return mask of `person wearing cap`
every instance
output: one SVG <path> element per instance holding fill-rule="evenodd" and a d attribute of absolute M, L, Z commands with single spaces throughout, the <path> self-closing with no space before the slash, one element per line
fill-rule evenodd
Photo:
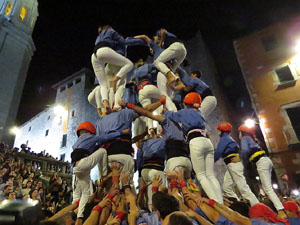
<path fill-rule="evenodd" d="M 163 74 L 167 77 L 167 81 L 166 85 L 168 86 L 172 83 L 175 82 L 175 77 L 174 73 L 181 63 L 182 63 L 186 56 L 187 52 L 185 47 L 183 43 L 173 34 L 169 32 L 165 29 L 161 28 L 156 33 L 157 38 L 158 36 L 159 43 L 158 45 L 164 49 L 156 59 L 153 63 L 156 68 Z M 172 60 L 174 61 L 170 69 L 165 63 Z"/>
<path fill-rule="evenodd" d="M 90 172 L 93 167 L 98 163 L 99 179 L 107 174 L 107 154 L 105 148 L 99 148 L 100 145 L 106 141 L 116 138 L 120 136 L 124 133 L 128 133 L 128 130 L 120 131 L 116 131 L 109 134 L 104 134 L 96 136 L 96 130 L 93 124 L 87 121 L 80 123 L 77 129 L 77 133 L 78 139 L 73 146 L 73 151 L 71 155 L 72 162 L 74 166 L 73 169 L 73 203 L 80 200 L 77 217 L 80 221 L 83 216 L 84 208 L 89 198 L 92 193 L 92 181 L 90 176 Z"/>
<path fill-rule="evenodd" d="M 292 201 L 287 201 L 283 203 L 283 205 L 285 210 L 286 216 L 287 214 L 287 219 L 290 223 L 290 225 L 293 225 L 300 224 L 300 213 L 299 208 L 296 202 Z"/>
<path fill-rule="evenodd" d="M 205 192 L 209 197 L 215 200 L 220 203 L 223 203 L 222 191 L 221 190 L 220 185 L 214 174 L 214 148 L 212 143 L 206 134 L 205 127 L 205 120 L 201 112 L 201 96 L 195 92 L 191 92 L 185 96 L 184 103 L 187 109 L 182 109 L 177 112 L 166 111 L 165 116 L 178 123 L 182 123 L 183 129 L 186 137 L 189 144 L 190 154 L 193 167 L 197 178 Z"/>
<path fill-rule="evenodd" d="M 125 104 L 125 102 L 119 102 L 120 105 L 125 106 L 132 109 L 137 113 L 143 116 L 148 117 L 159 122 L 162 127 L 163 132 L 161 134 L 165 142 L 165 147 L 166 160 L 167 160 L 164 171 L 167 173 L 176 171 L 177 169 L 184 168 L 184 174 L 185 178 L 191 178 L 192 166 L 191 161 L 189 157 L 188 147 L 185 140 L 183 130 L 179 124 L 173 120 L 163 115 L 155 115 L 151 112 L 141 107 L 134 105 L 130 103 Z"/>
<path fill-rule="evenodd" d="M 249 204 L 253 205 L 260 202 L 252 192 L 248 185 L 244 176 L 244 168 L 239 156 L 239 147 L 230 134 L 232 130 L 232 125 L 227 122 L 221 122 L 217 128 L 219 132 L 220 140 L 214 155 L 215 162 L 222 157 L 226 165 L 227 169 L 224 178 L 223 186 L 223 190 L 228 198 L 230 197 L 238 199 L 232 188 L 233 182 L 237 185 L 237 187 L 243 198 L 247 199 L 251 203 Z"/>
<path fill-rule="evenodd" d="M 264 191 L 272 202 L 281 218 L 287 217 L 284 212 L 284 208 L 280 200 L 274 191 L 272 185 L 271 177 L 273 164 L 269 157 L 267 156 L 265 151 L 260 147 L 255 136 L 255 126 L 249 127 L 244 124 L 238 128 L 239 133 L 239 137 L 241 141 L 241 149 L 243 157 L 249 159 L 250 162 L 256 165 L 258 174 Z"/>

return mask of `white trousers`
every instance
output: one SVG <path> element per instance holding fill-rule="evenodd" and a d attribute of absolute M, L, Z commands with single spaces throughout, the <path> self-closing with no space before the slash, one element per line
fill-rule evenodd
<path fill-rule="evenodd" d="M 256 197 L 252 192 L 246 181 L 246 180 L 244 176 L 244 168 L 242 163 L 241 162 L 237 162 L 235 163 L 229 163 L 227 166 L 227 170 L 229 173 L 232 179 L 235 183 L 236 184 L 239 191 L 243 198 L 247 199 L 250 203 L 252 207 L 254 205 L 260 202 L 258 200 Z M 225 177 L 224 180 L 223 187 L 225 186 L 224 192 L 225 192 L 226 186 Z"/>
<path fill-rule="evenodd" d="M 214 171 L 214 149 L 213 145 L 209 139 L 204 137 L 196 137 L 189 142 L 190 152 L 193 168 L 196 174 L 196 176 L 203 189 L 209 198 L 213 199 L 219 203 L 223 204 L 223 200 L 221 188 L 219 183 L 215 176 Z"/>
<path fill-rule="evenodd" d="M 159 100 L 162 94 L 160 90 L 156 86 L 152 85 L 146 85 L 143 89 L 139 91 L 139 100 L 140 104 L 144 107 Z M 175 105 L 170 98 L 167 98 L 166 101 L 166 108 L 170 111 L 174 110 L 178 111 L 177 110 Z"/>
<path fill-rule="evenodd" d="M 205 119 L 206 118 L 213 112 L 213 110 L 216 108 L 217 104 L 217 98 L 216 100 L 215 96 L 206 96 L 203 100 L 201 104 L 201 108 L 200 109 L 201 113 Z"/>
<path fill-rule="evenodd" d="M 116 108 L 116 109 L 120 109 L 121 108 L 118 102 L 122 99 L 125 90 L 126 80 L 126 76 L 124 76 L 117 82 L 116 91 L 116 93 L 114 93 L 113 89 L 110 84 L 110 82 L 108 82 L 109 87 L 109 98 L 110 106 Z M 122 67 L 111 64 L 107 64 L 105 67 L 105 73 L 107 77 L 108 79 L 109 77 L 109 81 L 115 76 L 116 76 L 121 68 Z M 112 105 L 113 103 L 114 105 L 114 106 Z"/>
<path fill-rule="evenodd" d="M 272 185 L 271 176 L 273 164 L 269 157 L 261 157 L 256 163 L 257 169 L 262 185 L 264 191 L 272 202 L 276 209 L 279 210 L 285 209 L 284 208 L 280 200 L 274 191 Z"/>
<path fill-rule="evenodd" d="M 91 59 L 92 65 L 96 76 L 100 84 L 101 90 L 101 95 L 103 100 L 108 100 L 108 92 L 107 79 L 105 73 L 105 64 L 107 63 L 115 65 L 121 67 L 116 76 L 122 78 L 126 78 L 127 73 L 130 72 L 133 67 L 133 63 L 130 60 L 119 54 L 112 49 L 108 47 L 104 47 L 97 50 L 96 55 L 92 53 Z"/>
<path fill-rule="evenodd" d="M 182 43 L 178 42 L 174 42 L 176 43 L 171 44 L 168 48 L 163 51 L 153 63 L 156 68 L 165 75 L 165 74 L 169 72 L 171 70 L 166 66 L 165 62 L 167 62 L 171 60 L 174 60 L 172 67 L 172 70 L 175 71 L 183 61 L 185 59 L 187 52 L 185 47 Z"/>
<path fill-rule="evenodd" d="M 104 109 L 103 100 L 102 102 L 101 94 L 100 85 L 99 85 L 97 86 L 96 86 L 88 96 L 88 100 L 90 104 L 94 106 L 95 108 L 99 108 Z"/>
<path fill-rule="evenodd" d="M 168 172 L 173 172 L 173 171 L 182 167 L 184 168 L 184 172 L 185 178 L 190 178 L 191 176 L 192 168 L 192 164 L 189 158 L 180 156 L 181 157 L 174 157 L 168 160 L 167 161 L 164 172 L 165 170 L 166 174 Z"/>
<path fill-rule="evenodd" d="M 77 163 L 73 169 L 73 171 L 76 177 L 76 182 L 74 182 L 74 183 L 76 187 L 73 193 L 73 203 L 80 199 L 80 202 L 78 208 L 78 212 L 77 217 L 83 217 L 83 214 L 85 206 L 88 201 L 89 198 L 93 192 L 92 186 L 91 183 L 90 172 L 92 168 L 96 166 L 97 163 L 100 164 L 101 173 L 103 174 L 106 173 L 102 171 L 106 171 L 107 174 L 107 154 L 105 149 L 101 148 L 99 149 L 89 156 L 82 159 Z"/>
<path fill-rule="evenodd" d="M 238 196 L 236 194 L 234 190 L 234 188 L 236 184 L 234 183 L 232 178 L 228 170 L 228 167 L 224 175 L 223 186 L 223 191 L 226 196 L 230 198 L 234 198 L 238 200 L 238 201 L 240 200 Z"/>
<path fill-rule="evenodd" d="M 146 123 L 147 125 L 147 119 L 149 118 L 142 116 L 137 118 L 136 118 L 134 122 L 134 136 L 136 136 L 142 134 L 145 130 L 147 126 Z M 150 128 L 152 128 L 151 126 Z"/>
<path fill-rule="evenodd" d="M 111 169 L 111 166 L 112 162 L 117 162 L 122 164 L 123 165 L 123 169 L 122 169 L 121 173 L 129 172 L 130 176 L 130 181 L 132 185 L 133 183 L 134 165 L 134 160 L 132 156 L 125 154 L 117 154 L 113 155 L 109 155 L 108 158 L 108 164 Z"/>
<path fill-rule="evenodd" d="M 159 170 L 153 169 L 143 169 L 141 173 L 143 179 L 146 183 L 150 183 L 150 185 L 148 185 L 147 189 L 148 207 L 149 210 L 152 211 L 152 182 L 153 182 L 156 175 L 158 175 L 162 178 L 163 182 L 163 184 L 161 185 L 165 186 L 166 184 L 166 177 L 164 172 Z"/>
<path fill-rule="evenodd" d="M 168 110 L 173 112 L 177 112 L 177 110 L 176 106 L 172 100 L 173 94 L 173 90 L 169 87 L 166 86 L 167 82 L 167 79 L 165 75 L 164 75 L 160 72 L 158 72 L 157 77 L 157 85 L 161 95 L 165 95 L 166 97 L 166 106 Z M 170 84 L 173 85 L 175 84 Z"/>

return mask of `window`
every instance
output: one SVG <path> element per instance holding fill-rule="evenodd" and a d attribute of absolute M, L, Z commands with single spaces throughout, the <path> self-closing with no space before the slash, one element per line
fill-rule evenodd
<path fill-rule="evenodd" d="M 60 88 L 60 92 L 64 91 L 66 89 L 65 86 Z"/>
<path fill-rule="evenodd" d="M 50 120 L 51 116 L 49 115 L 47 120 Z"/>
<path fill-rule="evenodd" d="M 75 110 L 73 110 L 72 113 L 72 117 L 76 116 L 75 115 Z"/>
<path fill-rule="evenodd" d="M 29 133 L 31 130 L 31 125 L 28 130 Z"/>
<path fill-rule="evenodd" d="M 64 134 L 62 139 L 62 143 L 61 147 L 65 147 L 67 142 L 67 134 Z"/>
<path fill-rule="evenodd" d="M 262 41 L 261 39 L 264 48 L 265 50 L 266 51 L 270 51 L 278 47 L 279 47 L 279 45 L 278 41 L 275 36 L 267 36 L 269 37 L 262 38 Z"/>
<path fill-rule="evenodd" d="M 284 105 L 281 106 L 280 113 L 282 117 L 283 117 L 285 121 L 285 125 L 283 127 L 283 134 L 285 138 L 288 145 L 291 146 L 300 143 L 300 101 L 296 102 L 295 102 Z"/>
<path fill-rule="evenodd" d="M 49 132 L 49 129 L 47 129 L 45 133 L 45 136 L 48 136 Z"/>
<path fill-rule="evenodd" d="M 60 160 L 63 161 L 65 160 L 65 154 L 61 154 L 60 156 Z"/>
<path fill-rule="evenodd" d="M 10 15 L 13 7 L 13 1 L 12 3 L 11 1 L 7 3 L 5 11 L 5 15 L 8 15 L 6 16 Z"/>
<path fill-rule="evenodd" d="M 291 124 L 298 139 L 299 141 L 300 139 L 300 106 L 292 108 L 287 108 L 286 111 L 291 123 Z"/>
<path fill-rule="evenodd" d="M 25 7 L 22 7 L 20 14 L 21 15 L 19 15 L 21 20 L 24 20 L 26 16 L 27 10 Z"/>
<path fill-rule="evenodd" d="M 294 80 L 294 77 L 291 71 L 289 66 L 288 65 L 283 67 L 282 67 L 276 70 L 275 71 L 278 77 L 280 82 L 282 83 Z"/>
<path fill-rule="evenodd" d="M 81 82 L 81 78 L 79 78 L 75 80 L 75 84 L 77 84 Z"/>
<path fill-rule="evenodd" d="M 69 83 L 67 86 L 67 88 L 69 88 L 73 86 L 73 83 Z"/>

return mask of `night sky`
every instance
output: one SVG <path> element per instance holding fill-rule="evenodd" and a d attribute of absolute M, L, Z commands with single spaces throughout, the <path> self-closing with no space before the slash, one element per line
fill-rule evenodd
<path fill-rule="evenodd" d="M 159 1 L 135 0 L 109 0 L 87 1 L 60 1 L 54 0 L 50 1 L 40 0 L 38 8 L 39 14 L 33 34 L 33 39 L 36 49 L 30 65 L 16 122 L 20 125 L 46 108 L 46 105 L 54 103 L 55 93 L 51 86 L 84 67 L 92 69 L 90 58 L 97 33 L 97 27 L 101 24 L 111 24 L 123 37 L 145 34 L 152 36 L 158 28 L 163 27 L 176 35 L 183 40 L 191 38 L 200 30 L 207 45 L 216 63 L 219 83 L 224 90 L 233 107 L 237 108 L 242 114 L 252 113 L 248 95 L 236 57 L 233 46 L 233 40 L 258 30 L 273 23 L 294 15 L 300 14 L 300 0 L 242 0 L 238 1 L 216 0 L 163 0 Z M 128 57 L 134 61 L 139 54 L 145 55 L 149 51 L 142 47 L 131 47 Z M 245 107 L 240 107 L 243 100 Z"/>

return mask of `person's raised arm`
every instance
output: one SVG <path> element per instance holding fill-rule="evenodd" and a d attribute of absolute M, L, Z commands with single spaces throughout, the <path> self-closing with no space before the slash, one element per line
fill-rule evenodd
<path fill-rule="evenodd" d="M 237 212 L 232 210 L 224 205 L 218 203 L 211 199 L 203 198 L 202 197 L 202 201 L 208 205 L 213 208 L 219 213 L 235 224 L 240 225 L 251 225 L 251 220 L 248 218 L 242 215 Z"/>
<path fill-rule="evenodd" d="M 187 216 L 192 218 L 198 221 L 199 224 L 204 225 L 212 225 L 212 223 L 211 223 L 204 218 L 194 211 L 192 210 L 190 210 L 184 213 L 187 215 Z"/>
<path fill-rule="evenodd" d="M 78 207 L 80 199 L 79 201 L 78 199 L 78 201 L 64 208 L 48 219 L 48 220 L 53 221 L 65 215 L 71 211 L 75 210 Z"/>
<path fill-rule="evenodd" d="M 150 112 L 150 111 L 144 109 L 144 108 L 137 106 L 135 106 L 135 105 L 131 103 L 127 103 L 127 105 L 124 101 L 120 100 L 122 101 L 119 101 L 119 104 L 124 107 L 125 105 L 128 109 L 129 108 L 133 110 L 140 115 L 148 117 L 159 122 L 162 122 L 164 118 L 163 116 L 159 115 L 155 115 Z"/>
<path fill-rule="evenodd" d="M 110 204 L 110 201 L 107 195 L 99 204 L 94 207 L 90 215 L 84 223 L 83 225 L 97 225 L 99 222 L 99 217 L 101 214 L 103 208 L 106 207 Z"/>

